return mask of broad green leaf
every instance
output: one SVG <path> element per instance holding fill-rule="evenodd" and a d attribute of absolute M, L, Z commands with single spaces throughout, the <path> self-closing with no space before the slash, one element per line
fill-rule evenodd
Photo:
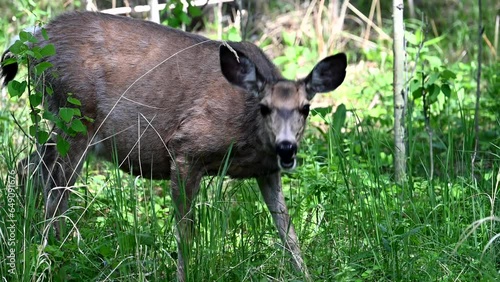
<path fill-rule="evenodd" d="M 44 144 L 48 141 L 49 137 L 49 133 L 45 131 L 41 130 L 39 130 L 37 135 L 37 139 L 40 144 Z"/>
<path fill-rule="evenodd" d="M 55 55 L 55 48 L 53 44 L 49 44 L 40 49 L 40 53 L 43 57 L 47 57 L 50 56 Z"/>
<path fill-rule="evenodd" d="M 425 46 L 429 46 L 434 45 L 438 43 L 444 39 L 445 39 L 445 36 L 443 35 L 440 36 L 426 41 L 425 41 L 423 45 Z"/>
<path fill-rule="evenodd" d="M 41 31 L 42 37 L 45 39 L 43 40 L 48 40 L 49 38 L 47 32 L 45 28 L 42 28 Z"/>
<path fill-rule="evenodd" d="M 7 66 L 11 64 L 17 64 L 17 62 L 16 58 L 4 58 L 6 59 L 2 62 L 2 66 Z"/>
<path fill-rule="evenodd" d="M 191 17 L 200 17 L 202 14 L 202 10 L 199 8 L 195 6 L 191 6 L 191 4 L 188 8 L 188 12 Z"/>
<path fill-rule="evenodd" d="M 181 24 L 180 20 L 176 18 L 169 18 L 167 21 L 168 26 L 175 28 L 179 27 Z"/>
<path fill-rule="evenodd" d="M 20 55 L 29 48 L 20 40 L 16 40 L 14 44 L 10 46 L 9 51 L 16 55 Z"/>
<path fill-rule="evenodd" d="M 28 96 L 30 104 L 32 107 L 36 107 L 40 105 L 42 101 L 43 95 L 41 93 L 37 92 Z"/>
<path fill-rule="evenodd" d="M 48 86 L 45 87 L 46 92 L 48 95 L 52 95 L 53 94 L 53 90 L 52 87 Z"/>
<path fill-rule="evenodd" d="M 345 123 L 346 117 L 346 107 L 344 104 L 340 104 L 333 115 L 332 127 L 333 127 L 335 133 L 340 134 L 341 130 Z"/>
<path fill-rule="evenodd" d="M 10 97 L 17 97 L 23 94 L 26 88 L 27 84 L 27 82 L 26 81 L 20 82 L 16 80 L 13 80 L 8 83 L 7 87 Z"/>
<path fill-rule="evenodd" d="M 318 107 L 311 110 L 312 115 L 314 116 L 319 115 L 323 118 L 325 117 L 332 112 L 332 106 L 327 106 L 329 107 Z"/>
<path fill-rule="evenodd" d="M 285 45 L 290 46 L 294 46 L 296 38 L 296 33 L 294 32 L 282 32 L 282 37 L 285 44 Z"/>
<path fill-rule="evenodd" d="M 456 74 L 453 72 L 447 69 L 444 69 L 441 73 L 441 78 L 445 80 L 454 79 L 456 79 Z"/>
<path fill-rule="evenodd" d="M 70 95 L 67 99 L 68 102 L 74 105 L 81 106 L 81 103 L 79 99 L 78 101 L 78 99 L 71 96 Z"/>
<path fill-rule="evenodd" d="M 76 132 L 79 133 L 86 133 L 86 126 L 78 119 L 74 119 L 72 122 L 71 126 L 70 128 Z"/>
<path fill-rule="evenodd" d="M 48 120 L 52 122 L 55 122 L 56 121 L 56 117 L 52 112 L 48 111 L 44 111 L 42 115 L 43 119 Z"/>
<path fill-rule="evenodd" d="M 241 41 L 242 39 L 240 34 L 237 28 L 233 26 L 228 30 L 227 35 L 227 39 L 230 41 Z"/>
<path fill-rule="evenodd" d="M 430 105 L 436 102 L 439 94 L 440 92 L 440 87 L 434 83 L 427 88 L 428 92 L 428 104 Z"/>
<path fill-rule="evenodd" d="M 31 32 L 23 31 L 22 31 L 19 33 L 19 37 L 22 42 L 38 43 L 37 42 L 39 41 L 33 35 Z"/>
<path fill-rule="evenodd" d="M 30 113 L 30 118 L 32 123 L 35 124 L 39 123 L 41 120 L 41 118 L 37 111 L 34 111 Z"/>
<path fill-rule="evenodd" d="M 418 99 L 422 97 L 423 95 L 423 91 L 424 91 L 422 87 L 418 87 L 418 88 L 411 92 L 413 97 L 413 99 Z"/>
<path fill-rule="evenodd" d="M 177 17 L 183 13 L 184 13 L 183 9 L 183 5 L 182 3 L 178 3 L 171 11 L 174 16 Z"/>
<path fill-rule="evenodd" d="M 74 111 L 74 109 L 72 108 L 61 107 L 59 110 L 59 115 L 64 122 L 70 122 L 75 114 Z"/>
<path fill-rule="evenodd" d="M 283 56 L 279 56 L 275 58 L 274 58 L 273 62 L 275 62 L 273 63 L 279 66 L 289 61 L 287 57 Z"/>
<path fill-rule="evenodd" d="M 34 57 L 35 59 L 39 60 L 43 58 L 42 54 L 40 52 L 41 48 L 39 46 L 35 46 L 31 48 L 30 52 L 31 52 L 30 56 Z"/>
<path fill-rule="evenodd" d="M 417 89 L 421 87 L 421 82 L 419 80 L 415 79 L 414 79 L 410 82 L 409 91 L 412 93 L 417 90 Z"/>
<path fill-rule="evenodd" d="M 28 41 L 31 34 L 30 33 L 25 31 L 21 31 L 19 34 L 19 40 L 22 42 L 26 42 Z"/>
<path fill-rule="evenodd" d="M 446 97 L 449 98 L 450 98 L 451 94 L 451 89 L 449 84 L 444 84 L 441 86 L 441 90 Z"/>
<path fill-rule="evenodd" d="M 58 136 L 57 139 L 56 146 L 57 150 L 62 157 L 64 157 L 66 156 L 68 151 L 69 151 L 70 146 L 69 142 L 60 136 Z"/>
<path fill-rule="evenodd" d="M 424 87 L 428 87 L 430 85 L 434 84 L 439 77 L 439 73 L 435 72 L 433 72 L 428 76 L 428 80 L 425 82 Z"/>
<path fill-rule="evenodd" d="M 188 25 L 190 25 L 192 20 L 189 16 L 189 15 L 183 12 L 179 16 L 179 18 L 183 24 Z"/>
<path fill-rule="evenodd" d="M 421 28 L 420 28 L 415 31 L 415 39 L 417 43 L 418 41 L 418 45 L 420 45 L 420 44 L 424 39 L 424 33 L 423 33 Z"/>
<path fill-rule="evenodd" d="M 29 127 L 29 132 L 31 136 L 35 137 L 40 144 L 42 144 L 46 143 L 49 138 L 49 133 L 44 130 L 42 130 L 39 126 L 33 125 Z"/>
<path fill-rule="evenodd" d="M 35 66 L 35 73 L 36 75 L 40 75 L 46 70 L 51 67 L 52 67 L 52 64 L 48 62 L 41 62 Z"/>

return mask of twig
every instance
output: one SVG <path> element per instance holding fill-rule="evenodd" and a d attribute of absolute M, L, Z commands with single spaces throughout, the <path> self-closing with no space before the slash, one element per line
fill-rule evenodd
<path fill-rule="evenodd" d="M 373 23 L 373 19 L 378 0 L 373 0 L 372 3 L 369 14 L 369 17 L 368 17 L 371 22 L 370 23 L 367 23 L 367 27 L 365 32 L 364 39 L 362 46 L 364 49 L 365 47 L 365 42 L 368 41 L 370 35 L 371 27 L 371 23 L 372 21 Z"/>
<path fill-rule="evenodd" d="M 482 50 L 482 35 L 484 31 L 482 24 L 482 1 L 478 0 L 479 17 L 478 22 L 478 53 L 477 57 L 478 65 L 477 77 L 476 98 L 475 110 L 474 121 L 474 150 L 471 163 L 472 170 L 472 177 L 474 177 L 474 172 L 475 162 L 477 158 L 478 151 L 479 145 L 479 107 L 481 91 L 480 85 L 481 79 Z"/>
<path fill-rule="evenodd" d="M 36 142 L 36 140 L 26 132 L 14 115 L 12 111 L 11 113 L 10 113 L 16 126 L 22 131 L 23 135 L 27 137 L 31 142 Z"/>
<path fill-rule="evenodd" d="M 425 128 L 429 138 L 429 143 L 430 167 L 429 178 L 431 183 L 432 183 L 434 170 L 433 147 L 433 132 L 430 123 L 430 106 L 428 103 L 427 96 L 427 92 L 424 90 L 422 90 L 423 107 Z M 425 79 L 422 75 L 422 89 L 424 89 Z"/>
<path fill-rule="evenodd" d="M 379 27 L 363 14 L 355 7 L 352 4 L 348 3 L 348 8 L 352 11 L 359 17 L 368 24 L 370 24 L 374 30 L 378 33 L 382 40 L 387 40 L 392 41 L 392 38 Z"/>

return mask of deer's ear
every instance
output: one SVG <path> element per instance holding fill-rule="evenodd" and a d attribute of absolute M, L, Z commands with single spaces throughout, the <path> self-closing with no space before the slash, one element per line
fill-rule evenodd
<path fill-rule="evenodd" d="M 308 99 L 310 100 L 314 97 L 316 93 L 322 93 L 332 91 L 342 84 L 346 74 L 347 60 L 345 53 L 340 53 L 335 55 L 327 57 L 318 63 L 304 80 L 306 88 L 307 94 Z"/>
<path fill-rule="evenodd" d="M 242 88 L 254 95 L 258 96 L 265 83 L 264 79 L 257 69 L 254 63 L 243 53 L 230 48 L 225 45 L 221 45 L 219 50 L 220 56 L 220 65 L 222 73 L 227 80 L 232 84 Z"/>

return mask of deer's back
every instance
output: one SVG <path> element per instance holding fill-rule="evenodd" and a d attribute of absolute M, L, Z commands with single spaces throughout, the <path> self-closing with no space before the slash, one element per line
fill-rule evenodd
<path fill-rule="evenodd" d="M 50 42 L 55 45 L 56 55 L 47 59 L 54 65 L 55 76 L 49 80 L 55 92 L 51 100 L 53 110 L 67 105 L 66 94 L 70 93 L 82 102 L 82 114 L 94 119 L 94 123 L 88 125 L 88 142 L 96 147 L 100 155 L 110 159 L 113 148 L 117 150 L 119 162 L 123 162 L 123 168 L 139 174 L 139 163 L 144 175 L 159 178 L 168 178 L 173 154 L 182 154 L 197 161 L 209 172 L 216 172 L 229 147 L 233 148 L 235 161 L 240 164 L 230 171 L 234 176 L 241 177 L 251 176 L 268 170 L 277 170 L 275 157 L 270 150 L 262 150 L 261 143 L 257 137 L 258 99 L 229 84 L 221 74 L 218 49 L 221 43 L 144 21 L 96 13 L 69 13 L 59 17 L 46 26 Z M 242 43 L 230 43 L 234 48 L 242 51 L 254 60 L 260 72 L 273 81 L 280 79 L 280 74 L 259 49 L 253 45 Z M 257 161 L 262 167 L 257 171 L 251 171 Z M 95 132 L 97 138 L 90 140 Z"/>

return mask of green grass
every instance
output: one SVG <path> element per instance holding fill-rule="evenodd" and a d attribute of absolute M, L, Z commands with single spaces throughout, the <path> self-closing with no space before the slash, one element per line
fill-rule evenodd
<path fill-rule="evenodd" d="M 492 281 L 498 278 L 496 243 L 486 245 L 499 232 L 495 221 L 486 221 L 468 234 L 468 229 L 473 222 L 496 214 L 499 167 L 499 155 L 491 156 L 491 165 L 472 180 L 471 171 L 456 172 L 454 164 L 458 162 L 466 164 L 470 158 L 468 148 L 451 148 L 436 157 L 444 175 L 431 181 L 424 175 L 411 174 L 407 185 L 399 186 L 393 183 L 390 172 L 391 135 L 374 129 L 357 130 L 354 118 L 348 117 L 344 132 L 335 132 L 331 126 L 322 136 L 311 126 L 301 150 L 302 165 L 294 173 L 285 175 L 283 179 L 287 200 L 300 240 L 306 262 L 315 281 L 427 281 L 470 280 Z M 46 235 L 41 203 L 30 186 L 25 197 L 21 197 L 16 189 L 14 196 L 16 275 L 10 275 L 8 260 L 0 260 L 0 274 L 9 281 L 26 281 L 39 279 L 46 281 L 169 281 L 175 278 L 176 261 L 175 226 L 167 182 L 150 181 L 125 174 L 112 165 L 91 160 L 85 167 L 82 179 L 73 190 L 66 229 L 72 235 L 59 242 Z M 196 203 L 196 230 L 189 270 L 189 281 L 303 281 L 302 277 L 291 268 L 288 255 L 284 252 L 268 212 L 260 197 L 255 181 L 237 181 L 218 177 L 203 180 L 201 191 Z M 9 202 L 11 197 L 8 171 L 13 170 L 25 147 L 11 142 L 18 132 L 11 120 L 3 120 L 2 158 L 6 165 L 1 171 L 0 204 L 1 258 L 9 256 Z M 426 146 L 412 142 L 410 160 L 421 171 L 427 171 L 427 158 L 418 148 Z"/>
<path fill-rule="evenodd" d="M 355 67 L 349 69 L 347 80 L 334 95 L 317 99 L 335 106 L 336 112 L 331 114 L 331 108 L 317 110 L 325 116 L 314 116 L 303 141 L 300 152 L 300 165 L 296 171 L 283 176 L 283 185 L 289 209 L 300 240 L 304 258 L 314 281 L 495 281 L 499 279 L 498 234 L 500 171 L 500 121 L 498 117 L 498 63 L 484 62 L 481 108 L 480 157 L 474 168 L 471 163 L 474 140 L 473 116 L 476 66 L 474 60 L 476 27 L 470 28 L 458 20 L 467 15 L 469 21 L 474 17 L 466 10 L 445 10 L 456 18 L 443 42 L 433 44 L 419 55 L 422 65 L 416 71 L 440 73 L 442 64 L 458 76 L 450 82 L 452 93 L 450 98 L 441 97 L 430 109 L 430 124 L 434 132 L 433 145 L 434 171 L 431 179 L 429 138 L 424 126 L 421 100 L 410 100 L 408 131 L 408 180 L 402 186 L 393 182 L 392 91 L 391 56 L 383 57 L 381 50 L 356 50 L 347 55 L 366 61 L 357 72 Z M 69 236 L 60 241 L 55 240 L 47 229 L 40 192 L 29 181 L 26 187 L 19 187 L 14 175 L 19 160 L 28 155 L 33 146 L 22 134 L 11 113 L 25 130 L 29 125 L 29 109 L 25 98 L 10 99 L 0 96 L 0 278 L 4 281 L 171 281 L 175 279 L 177 250 L 175 238 L 175 222 L 168 181 L 152 181 L 122 173 L 115 165 L 89 159 L 71 196 L 66 227 Z M 189 281 L 304 281 L 303 276 L 293 270 L 254 180 L 237 181 L 222 177 L 205 177 L 195 205 L 196 228 L 188 270 Z M 285 58 L 280 58 L 287 74 L 291 76 L 298 71 L 300 59 L 311 65 L 317 56 L 314 37 L 307 47 L 284 42 Z M 0 42 L 6 41 L 7 22 L 1 21 Z M 471 56 L 452 64 L 463 50 L 471 50 Z M 416 48 L 409 44 L 409 62 L 415 62 Z M 421 27 L 420 23 L 407 26 L 410 32 Z M 380 100 L 370 108 L 375 96 Z M 490 29 L 485 31 L 492 38 Z"/>

